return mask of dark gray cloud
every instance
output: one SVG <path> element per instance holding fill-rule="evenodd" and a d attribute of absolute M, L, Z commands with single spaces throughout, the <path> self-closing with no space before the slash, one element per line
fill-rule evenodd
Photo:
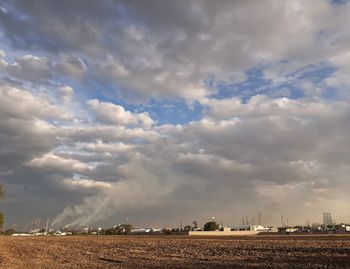
<path fill-rule="evenodd" d="M 347 35 L 347 30 L 341 20 L 334 21 L 331 25 L 323 23 L 336 16 L 344 17 L 347 13 L 348 5 L 342 6 L 342 12 L 326 1 L 309 1 L 305 3 L 300 1 L 286 2 L 266 1 L 262 3 L 234 1 L 220 1 L 220 4 L 200 0 L 189 2 L 180 1 L 174 2 L 152 1 L 145 3 L 141 1 L 64 1 L 13 1 L 8 13 L 2 13 L 2 30 L 15 47 L 25 50 L 32 50 L 66 54 L 63 59 L 64 63 L 58 64 L 58 71 L 81 78 L 86 71 L 84 62 L 91 68 L 89 76 L 93 76 L 102 86 L 113 86 L 119 96 L 131 99 L 154 97 L 182 97 L 193 100 L 201 98 L 215 90 L 202 83 L 211 76 L 220 81 L 231 82 L 242 76 L 243 72 L 252 67 L 270 62 L 291 61 L 298 63 L 315 63 L 328 60 L 348 45 L 346 40 L 340 39 L 333 33 L 341 28 Z M 326 42 L 322 36 L 327 36 L 332 42 Z M 78 58 L 73 60 L 71 54 Z"/>

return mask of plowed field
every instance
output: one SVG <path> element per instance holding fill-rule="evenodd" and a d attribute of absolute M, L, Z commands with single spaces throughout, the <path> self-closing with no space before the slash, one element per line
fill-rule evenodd
<path fill-rule="evenodd" d="M 2 237 L 0 239 L 0 268 L 8 269 L 47 268 L 147 268 L 350 268 L 350 236 L 264 236 L 224 238 L 177 236 L 98 236 L 36 237 Z"/>

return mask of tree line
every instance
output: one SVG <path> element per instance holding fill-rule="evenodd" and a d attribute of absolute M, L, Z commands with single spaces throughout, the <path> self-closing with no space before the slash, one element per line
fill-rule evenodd
<path fill-rule="evenodd" d="M 5 194 L 4 190 L 3 185 L 0 184 L 0 199 L 3 199 L 5 195 Z M 2 212 L 0 210 L 0 228 L 2 228 L 4 223 L 4 216 Z"/>

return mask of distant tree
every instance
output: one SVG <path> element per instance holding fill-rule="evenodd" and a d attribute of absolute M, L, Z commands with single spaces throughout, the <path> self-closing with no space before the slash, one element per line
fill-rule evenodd
<path fill-rule="evenodd" d="M 215 223 L 217 222 L 212 221 L 211 222 L 207 222 L 204 226 L 204 231 L 214 231 L 219 229 L 219 224 Z"/>
<path fill-rule="evenodd" d="M 167 228 L 163 228 L 162 231 L 164 234 L 169 235 L 171 234 L 171 229 Z"/>
<path fill-rule="evenodd" d="M 2 228 L 4 223 L 4 216 L 2 212 L 0 212 L 0 228 Z"/>
<path fill-rule="evenodd" d="M 9 229 L 8 229 L 5 231 L 5 235 L 11 235 L 15 233 L 15 230 L 11 228 Z"/>
<path fill-rule="evenodd" d="M 134 227 L 130 224 L 121 224 L 120 226 L 125 234 L 131 233 L 131 231 L 133 228 Z"/>
<path fill-rule="evenodd" d="M 191 231 L 192 229 L 193 228 L 189 225 L 187 225 L 184 227 L 184 231 Z"/>
<path fill-rule="evenodd" d="M 116 226 L 115 227 L 106 229 L 100 232 L 101 234 L 110 235 L 118 235 L 129 234 L 133 228 L 134 227 L 130 224 L 120 224 Z"/>
<path fill-rule="evenodd" d="M 3 199 L 5 195 L 3 185 L 0 184 L 0 199 Z M 2 212 L 0 212 L 0 228 L 2 228 L 4 223 L 4 216 Z"/>
<path fill-rule="evenodd" d="M 114 235 L 115 233 L 115 229 L 113 228 L 109 228 L 105 230 L 104 233 L 106 235 Z"/>
<path fill-rule="evenodd" d="M 131 233 L 131 231 L 133 228 L 134 227 L 130 224 L 119 224 L 118 226 L 114 227 L 115 231 L 115 234 L 119 234 L 119 235 L 123 234 L 127 234 Z"/>

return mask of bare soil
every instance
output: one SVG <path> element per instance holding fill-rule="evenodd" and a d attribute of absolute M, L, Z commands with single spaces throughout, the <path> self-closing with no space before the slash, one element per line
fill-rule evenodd
<path fill-rule="evenodd" d="M 9 269 L 46 268 L 63 268 L 67 269 L 84 268 L 350 268 L 350 236 L 267 236 L 241 237 L 215 237 L 163 236 L 86 236 L 46 237 L 9 237 L 1 236 L 0 241 L 0 268 Z"/>

